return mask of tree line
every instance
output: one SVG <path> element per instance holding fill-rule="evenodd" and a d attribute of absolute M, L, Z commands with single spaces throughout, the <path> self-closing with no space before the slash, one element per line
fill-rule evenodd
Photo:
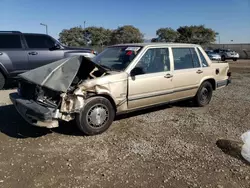
<path fill-rule="evenodd" d="M 80 26 L 62 30 L 59 35 L 59 41 L 64 44 L 70 46 L 84 46 L 88 45 L 95 46 L 104 46 L 123 43 L 137 43 L 144 42 L 144 34 L 137 28 L 131 25 L 125 25 L 113 30 L 100 27 L 90 26 L 92 27 L 83 28 Z M 205 44 L 209 44 L 215 41 L 217 33 L 213 30 L 211 28 L 207 28 L 203 25 L 193 25 L 189 26 L 182 26 L 175 30 L 169 27 L 159 28 L 156 32 L 156 38 L 152 38 L 150 42 L 170 42 L 191 43 L 203 45 Z"/>

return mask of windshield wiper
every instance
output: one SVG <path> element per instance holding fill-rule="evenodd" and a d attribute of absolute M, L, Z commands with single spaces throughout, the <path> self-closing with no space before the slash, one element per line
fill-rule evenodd
<path fill-rule="evenodd" d="M 111 70 L 113 70 L 111 68 L 105 65 L 99 64 L 101 66 L 106 69 Z"/>

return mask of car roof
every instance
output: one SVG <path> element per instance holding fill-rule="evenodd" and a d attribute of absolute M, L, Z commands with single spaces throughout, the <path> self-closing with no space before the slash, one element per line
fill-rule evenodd
<path fill-rule="evenodd" d="M 150 43 L 132 43 L 118 44 L 110 46 L 110 47 L 123 46 L 134 46 L 149 47 L 157 47 L 162 46 L 177 47 L 199 47 L 201 46 L 196 44 L 182 43 L 162 43 L 156 42 L 152 42 Z"/>
<path fill-rule="evenodd" d="M 48 34 L 38 33 L 21 33 L 24 35 L 46 35 Z"/>

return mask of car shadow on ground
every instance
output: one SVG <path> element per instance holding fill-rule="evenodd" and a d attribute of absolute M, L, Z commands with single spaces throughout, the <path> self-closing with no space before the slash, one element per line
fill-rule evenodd
<path fill-rule="evenodd" d="M 30 125 L 25 121 L 23 119 L 18 113 L 15 108 L 14 105 L 8 105 L 4 106 L 0 106 L 0 131 L 4 134 L 10 137 L 17 138 L 28 138 L 32 137 L 34 138 L 43 136 L 51 132 L 49 129 L 47 129 L 36 127 Z"/>
<path fill-rule="evenodd" d="M 15 105 L 8 105 L 4 106 L 0 106 L 0 131 L 5 134 L 11 137 L 16 138 L 34 138 L 44 136 L 44 135 L 52 133 L 52 132 L 65 135 L 80 136 L 84 136 L 84 135 L 77 127 L 75 123 L 75 121 L 67 122 L 60 122 L 60 126 L 57 128 L 50 129 L 37 127 L 30 125 L 19 115 L 14 106 Z M 166 109 L 170 108 L 174 106 L 181 107 L 193 107 L 193 103 L 191 103 L 189 101 L 181 102 L 170 105 L 163 105 L 142 110 L 129 113 L 117 116 L 114 121 L 119 121 L 119 120 L 141 115 Z"/>

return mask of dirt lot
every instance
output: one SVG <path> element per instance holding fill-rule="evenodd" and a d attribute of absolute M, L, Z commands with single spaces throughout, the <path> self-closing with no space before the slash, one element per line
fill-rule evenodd
<path fill-rule="evenodd" d="M 206 187 L 231 188 L 250 187 L 250 166 L 242 160 L 221 151 L 215 144 L 219 138 L 240 140 L 239 136 L 250 128 L 250 61 L 229 62 L 233 73 L 233 83 L 225 89 L 215 91 L 211 104 L 204 108 L 195 108 L 187 103 L 178 104 L 171 106 L 166 106 L 156 109 L 152 109 L 140 114 L 132 114 L 127 117 L 120 117 L 107 132 L 101 135 L 90 137 L 84 137 L 74 125 L 64 125 L 59 128 L 52 130 L 38 128 L 27 125 L 15 110 L 8 99 L 8 94 L 15 90 L 0 91 L 0 110 L 0 187 L 8 188 L 25 187 L 63 187 L 67 188 L 96 187 Z"/>

